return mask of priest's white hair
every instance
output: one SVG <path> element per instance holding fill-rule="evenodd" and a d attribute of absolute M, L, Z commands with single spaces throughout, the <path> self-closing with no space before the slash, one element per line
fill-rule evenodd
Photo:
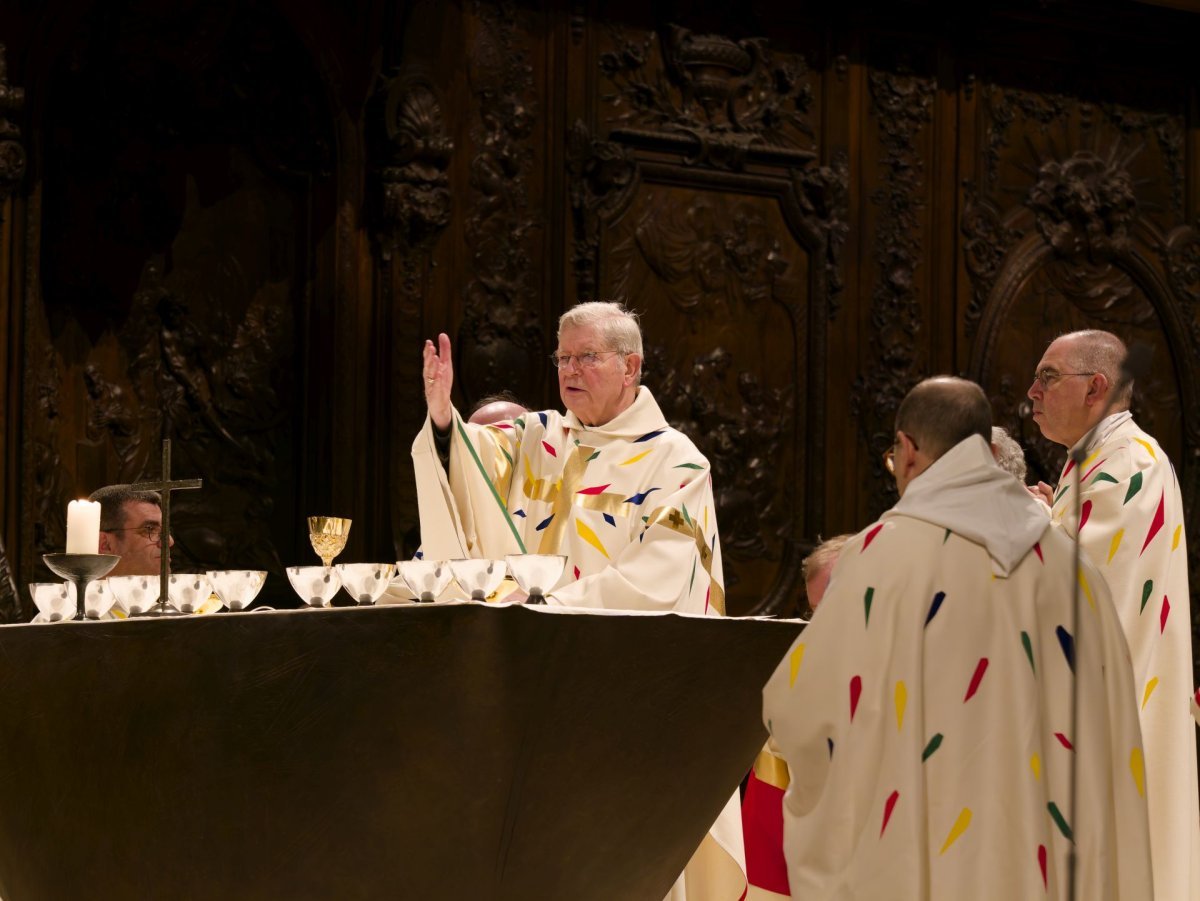
<path fill-rule="evenodd" d="M 558 337 L 566 329 L 593 328 L 606 347 L 596 349 L 617 351 L 623 354 L 636 354 L 640 357 L 644 357 L 641 331 L 636 313 L 615 302 L 588 301 L 578 304 L 565 312 L 560 318 L 558 326 Z"/>

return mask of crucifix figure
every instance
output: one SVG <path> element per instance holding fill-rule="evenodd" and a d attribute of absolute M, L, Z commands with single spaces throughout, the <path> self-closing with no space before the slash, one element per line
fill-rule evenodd
<path fill-rule="evenodd" d="M 158 603 L 145 614 L 151 616 L 174 615 L 179 612 L 169 601 L 168 589 L 170 570 L 170 503 L 172 491 L 182 489 L 193 489 L 201 487 L 202 479 L 170 480 L 171 444 L 170 439 L 163 439 L 161 477 L 159 481 L 137 482 L 130 487 L 134 490 L 151 490 L 160 492 L 161 500 L 162 524 L 161 540 L 163 544 L 160 568 L 160 591 Z"/>

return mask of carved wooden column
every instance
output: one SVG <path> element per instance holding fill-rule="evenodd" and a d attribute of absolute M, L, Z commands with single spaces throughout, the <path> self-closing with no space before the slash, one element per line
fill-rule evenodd
<path fill-rule="evenodd" d="M 379 386 L 379 415 L 389 424 L 387 446 L 382 450 L 389 461 L 391 530 L 397 556 L 408 556 L 415 550 L 416 495 L 408 449 L 413 437 L 404 417 L 395 415 L 397 410 L 424 410 L 424 399 L 419 380 L 419 350 L 422 340 L 422 311 L 428 287 L 430 250 L 450 220 L 451 195 L 447 171 L 454 148 L 444 126 L 441 96 L 429 78 L 411 72 L 395 72 L 384 80 L 376 96 L 369 126 L 373 131 L 372 149 L 377 157 L 372 195 L 374 243 L 379 256 L 381 296 L 379 336 L 387 340 L 381 350 L 388 384 Z"/>
<path fill-rule="evenodd" d="M 16 505 L 7 500 L 15 496 L 9 485 L 10 451 L 14 444 L 17 405 L 13 403 L 16 385 L 9 385 L 8 374 L 15 368 L 10 364 L 19 347 L 19 305 L 16 300 L 14 259 L 17 255 L 10 199 L 24 177 L 26 160 L 17 119 L 22 110 L 24 98 L 23 89 L 9 84 L 5 46 L 0 44 L 0 322 L 3 326 L 3 336 L 0 340 L 0 492 L 6 500 L 0 508 L 0 621 L 15 621 L 20 618 L 20 605 L 11 568 L 5 550 L 4 532 L 16 528 Z"/>

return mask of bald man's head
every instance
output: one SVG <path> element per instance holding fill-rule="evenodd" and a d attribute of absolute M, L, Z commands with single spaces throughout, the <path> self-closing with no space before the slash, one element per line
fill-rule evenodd
<path fill-rule="evenodd" d="M 940 376 L 925 380 L 912 389 L 902 402 L 896 416 L 896 429 L 907 434 L 932 462 L 970 435 L 978 435 L 990 444 L 992 423 L 991 408 L 987 398 L 980 386 L 968 380 L 947 376 Z"/>

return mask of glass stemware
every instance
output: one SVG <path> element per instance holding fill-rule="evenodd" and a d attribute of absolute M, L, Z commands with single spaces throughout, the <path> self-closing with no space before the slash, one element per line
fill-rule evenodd
<path fill-rule="evenodd" d="M 321 559 L 324 567 L 331 567 L 334 559 L 343 551 L 347 541 L 352 521 L 345 518 L 325 516 L 311 516 L 307 518 L 310 541 L 314 550 Z"/>
<path fill-rule="evenodd" d="M 394 573 L 394 563 L 359 563 L 357 564 L 339 564 L 335 567 L 340 577 L 343 589 L 361 606 L 373 605 L 387 588 Z"/>
<path fill-rule="evenodd" d="M 509 571 L 519 586 L 528 596 L 527 604 L 544 604 L 546 593 L 554 588 L 563 574 L 567 558 L 562 555 L 512 554 L 505 557 Z"/>
<path fill-rule="evenodd" d="M 207 575 L 212 587 L 226 608 L 231 611 L 244 610 L 257 596 L 264 584 L 267 575 L 266 571 L 244 570 L 228 570 L 224 571 L 208 571 Z"/>
<path fill-rule="evenodd" d="M 506 574 L 507 568 L 504 561 L 484 559 L 458 559 L 449 562 L 449 566 L 456 581 L 470 599 L 477 601 L 484 601 L 498 589 Z"/>

